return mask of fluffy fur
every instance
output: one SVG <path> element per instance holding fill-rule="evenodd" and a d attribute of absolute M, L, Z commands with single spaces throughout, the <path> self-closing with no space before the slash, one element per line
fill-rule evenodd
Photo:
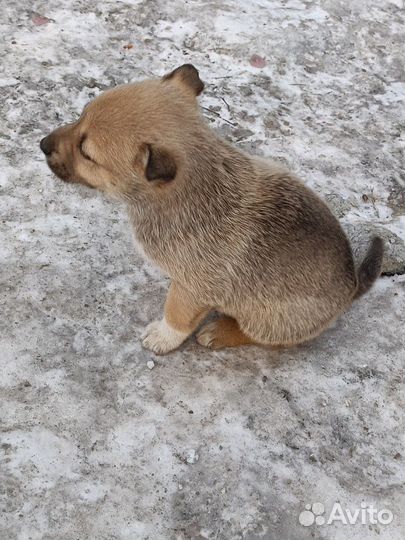
<path fill-rule="evenodd" d="M 147 257 L 167 273 L 172 281 L 165 307 L 165 324 L 155 324 L 143 342 L 146 347 L 163 354 L 176 347 L 195 330 L 211 310 L 218 310 L 224 317 L 203 327 L 198 334 L 198 341 L 205 346 L 217 348 L 255 343 L 277 346 L 295 345 L 318 335 L 350 305 L 354 298 L 366 292 L 380 273 L 383 248 L 381 239 L 375 238 L 358 272 L 355 271 L 350 245 L 337 220 L 326 205 L 296 177 L 277 163 L 245 154 L 216 136 L 201 117 L 196 98 L 204 87 L 194 66 L 184 65 L 161 79 L 126 85 L 107 91 L 88 105 L 77 122 L 58 129 L 40 142 L 49 165 L 60 178 L 100 189 L 124 199 L 127 203 L 135 236 Z M 177 335 L 183 339 L 167 339 Z"/>

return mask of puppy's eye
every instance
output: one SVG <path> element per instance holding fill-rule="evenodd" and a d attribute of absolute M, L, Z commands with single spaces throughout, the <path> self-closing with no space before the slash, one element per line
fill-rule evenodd
<path fill-rule="evenodd" d="M 82 156 L 86 159 L 90 161 L 93 161 L 91 157 L 87 154 L 83 146 L 86 139 L 86 138 L 87 137 L 83 136 L 80 141 L 79 146 L 79 150 Z"/>

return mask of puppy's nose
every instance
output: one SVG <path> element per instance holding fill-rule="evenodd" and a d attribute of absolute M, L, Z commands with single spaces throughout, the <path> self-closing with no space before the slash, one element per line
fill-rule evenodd
<path fill-rule="evenodd" d="M 53 152 L 54 148 L 53 139 L 49 135 L 40 140 L 40 148 L 45 155 L 48 156 Z"/>

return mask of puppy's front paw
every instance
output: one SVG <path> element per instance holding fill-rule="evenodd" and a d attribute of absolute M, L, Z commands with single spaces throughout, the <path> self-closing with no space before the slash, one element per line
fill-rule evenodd
<path fill-rule="evenodd" d="M 157 354 L 165 354 L 179 347 L 188 336 L 188 334 L 179 331 L 170 326 L 164 318 L 163 320 L 153 322 L 146 327 L 142 335 L 142 345 L 147 349 L 152 351 Z"/>

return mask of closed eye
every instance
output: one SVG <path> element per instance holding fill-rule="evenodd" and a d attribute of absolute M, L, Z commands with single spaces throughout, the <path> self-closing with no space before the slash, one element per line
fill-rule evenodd
<path fill-rule="evenodd" d="M 87 160 L 91 161 L 95 162 L 94 161 L 88 154 L 85 150 L 83 145 L 86 139 L 86 137 L 85 135 L 81 137 L 79 145 L 79 150 L 82 156 Z"/>

